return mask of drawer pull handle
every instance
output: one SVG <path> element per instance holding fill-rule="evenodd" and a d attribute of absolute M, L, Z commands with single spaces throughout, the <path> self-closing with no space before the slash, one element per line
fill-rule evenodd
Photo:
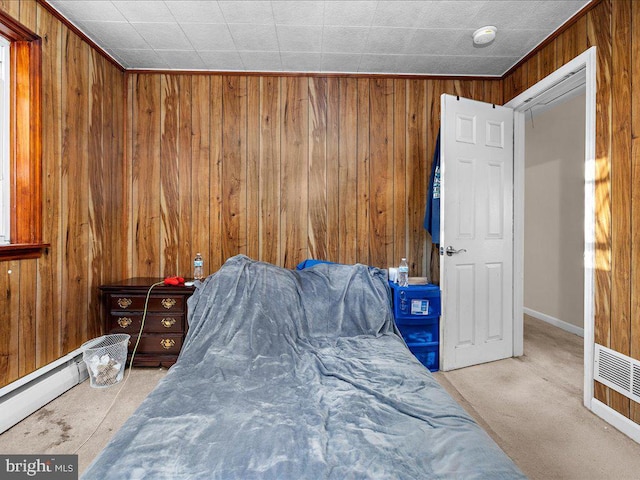
<path fill-rule="evenodd" d="M 123 318 L 119 318 L 117 322 L 118 323 L 120 327 L 125 328 L 129 327 L 132 323 L 132 319 L 127 317 L 121 317 Z"/>
<path fill-rule="evenodd" d="M 169 328 L 175 324 L 176 323 L 176 319 L 174 318 L 163 318 L 161 321 L 161 323 L 164 327 Z"/>
<path fill-rule="evenodd" d="M 132 300 L 129 298 L 119 298 L 117 301 L 118 305 L 122 308 L 125 309 L 129 307 L 132 303 Z"/>
<path fill-rule="evenodd" d="M 171 309 L 176 304 L 176 300 L 172 298 L 166 298 L 162 300 L 161 303 L 165 309 Z"/>
<path fill-rule="evenodd" d="M 168 349 L 172 348 L 175 344 L 175 340 L 171 339 L 162 339 L 160 343 L 164 349 Z"/>

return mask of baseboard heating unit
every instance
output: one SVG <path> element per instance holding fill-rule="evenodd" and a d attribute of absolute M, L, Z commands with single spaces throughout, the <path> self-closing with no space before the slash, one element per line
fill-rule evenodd
<path fill-rule="evenodd" d="M 598 344 L 595 344 L 594 367 L 594 379 L 627 397 L 637 402 L 640 402 L 640 361 Z"/>
<path fill-rule="evenodd" d="M 66 391 L 88 378 L 88 373 L 82 358 L 82 351 L 78 349 L 51 363 L 23 377 L 0 389 L 0 434 L 7 430 Z"/>

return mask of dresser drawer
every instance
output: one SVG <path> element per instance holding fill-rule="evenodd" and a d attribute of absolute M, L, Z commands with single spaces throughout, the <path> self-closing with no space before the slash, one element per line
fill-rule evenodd
<path fill-rule="evenodd" d="M 185 309 L 184 296 L 170 295 L 153 295 L 149 298 L 148 311 L 163 312 L 183 312 Z M 109 307 L 112 312 L 123 311 L 140 311 L 144 310 L 146 296 L 119 294 L 110 294 L 108 302 Z"/>
<path fill-rule="evenodd" d="M 183 322 L 185 317 L 181 314 L 147 313 L 144 331 L 146 333 L 182 333 L 184 328 Z M 138 312 L 130 312 L 132 313 L 111 314 L 110 319 L 110 326 L 109 330 L 113 333 L 127 333 L 133 336 L 137 336 L 142 322 L 142 313 Z"/>
<path fill-rule="evenodd" d="M 183 334 L 142 334 L 136 355 L 141 354 L 152 354 L 175 355 L 179 354 L 182 346 L 183 338 Z M 132 337 L 129 346 L 129 354 L 133 351 L 137 337 Z"/>

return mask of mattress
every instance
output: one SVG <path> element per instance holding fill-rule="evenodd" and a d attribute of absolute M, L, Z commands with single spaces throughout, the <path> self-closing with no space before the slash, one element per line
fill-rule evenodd
<path fill-rule="evenodd" d="M 201 282 L 189 302 L 189 331 L 178 361 L 84 473 L 84 479 L 421 479 L 425 478 L 504 479 L 525 478 L 518 468 L 409 352 L 394 323 L 385 271 L 361 265 L 320 264 L 301 271 L 289 270 L 241 256 L 230 258 L 218 272 Z"/>

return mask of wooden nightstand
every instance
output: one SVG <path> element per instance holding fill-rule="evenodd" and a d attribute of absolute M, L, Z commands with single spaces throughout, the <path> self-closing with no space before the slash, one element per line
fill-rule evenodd
<path fill-rule="evenodd" d="M 169 367 L 175 363 L 182 347 L 187 327 L 187 299 L 194 293 L 195 287 L 161 285 L 154 287 L 149 298 L 147 314 L 144 328 L 134 360 L 134 366 L 160 366 Z M 126 333 L 131 335 L 129 354 L 133 350 L 141 324 L 147 292 L 151 285 L 162 280 L 157 278 L 128 278 L 123 281 L 100 286 L 105 314 L 105 333 Z"/>

